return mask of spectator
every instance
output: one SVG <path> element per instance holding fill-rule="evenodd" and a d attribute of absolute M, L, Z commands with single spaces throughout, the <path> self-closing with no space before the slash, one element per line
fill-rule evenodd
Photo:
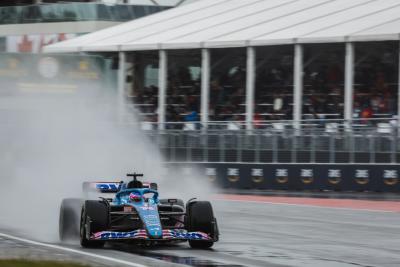
<path fill-rule="evenodd" d="M 262 126 L 263 119 L 261 114 L 257 110 L 254 114 L 253 121 L 253 125 L 255 129 L 260 129 Z"/>
<path fill-rule="evenodd" d="M 369 106 L 367 106 L 363 108 L 361 112 L 361 120 L 362 118 L 361 122 L 365 124 L 367 124 L 369 119 L 372 118 L 373 114 L 373 111 L 371 107 Z"/>
<path fill-rule="evenodd" d="M 185 115 L 184 120 L 187 122 L 195 122 L 199 121 L 199 117 L 197 112 L 194 110 L 193 110 L 189 112 Z"/>

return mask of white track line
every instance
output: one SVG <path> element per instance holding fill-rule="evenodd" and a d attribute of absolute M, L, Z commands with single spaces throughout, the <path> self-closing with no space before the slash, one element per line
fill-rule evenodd
<path fill-rule="evenodd" d="M 0 237 L 3 237 L 34 245 L 40 246 L 61 250 L 78 254 L 82 255 L 96 258 L 116 263 L 134 267 L 147 267 L 149 266 L 145 265 L 140 264 L 113 258 L 96 254 L 82 251 L 74 249 L 64 247 L 57 245 L 49 244 L 35 241 L 22 238 L 2 233 L 0 233 Z"/>
<path fill-rule="evenodd" d="M 214 201 L 238 202 L 245 203 L 269 204 L 276 205 L 290 206 L 299 207 L 307 207 L 311 208 L 330 209 L 340 210 L 355 211 L 361 211 L 372 212 L 393 213 L 400 213 L 396 211 L 381 210 L 367 209 L 360 208 L 360 209 L 353 208 L 337 207 L 321 206 L 306 204 L 296 204 L 288 203 L 274 202 L 262 201 L 246 200 L 242 200 L 222 199 L 214 199 Z"/>

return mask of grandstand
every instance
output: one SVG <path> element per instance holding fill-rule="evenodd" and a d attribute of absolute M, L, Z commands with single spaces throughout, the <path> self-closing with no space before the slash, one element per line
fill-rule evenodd
<path fill-rule="evenodd" d="M 47 47 L 46 52 L 58 52 L 119 53 L 119 90 L 121 97 L 132 103 L 140 111 L 144 129 L 153 130 L 155 125 L 163 132 L 148 132 L 162 138 L 162 143 L 175 162 L 182 158 L 189 161 L 220 162 L 281 162 L 368 163 L 372 162 L 393 163 L 398 162 L 398 143 L 399 40 L 400 4 L 394 0 L 367 0 L 345 1 L 308 0 L 292 1 L 288 0 L 242 1 L 204 0 L 162 12 L 156 15 L 130 22 Z"/>

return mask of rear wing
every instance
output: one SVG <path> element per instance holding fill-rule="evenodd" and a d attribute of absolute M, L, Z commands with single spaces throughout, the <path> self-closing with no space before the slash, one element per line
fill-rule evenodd
<path fill-rule="evenodd" d="M 122 188 L 123 190 L 125 185 L 124 182 L 117 182 L 113 181 L 115 182 L 84 182 L 83 185 L 83 192 L 87 193 L 87 192 L 108 193 L 118 193 Z M 152 189 L 157 190 L 157 184 L 155 183 L 143 182 L 143 188 L 148 188 Z"/>
<path fill-rule="evenodd" d="M 123 184 L 122 182 L 84 182 L 83 185 L 83 191 L 86 192 L 90 192 L 109 193 L 115 193 L 119 192 Z"/>

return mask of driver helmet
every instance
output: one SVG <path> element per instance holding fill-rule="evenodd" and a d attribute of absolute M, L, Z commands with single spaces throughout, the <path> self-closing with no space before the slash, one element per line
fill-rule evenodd
<path fill-rule="evenodd" d="M 132 192 L 132 193 L 129 194 L 129 200 L 133 202 L 140 202 L 142 198 L 142 196 L 140 194 Z"/>

